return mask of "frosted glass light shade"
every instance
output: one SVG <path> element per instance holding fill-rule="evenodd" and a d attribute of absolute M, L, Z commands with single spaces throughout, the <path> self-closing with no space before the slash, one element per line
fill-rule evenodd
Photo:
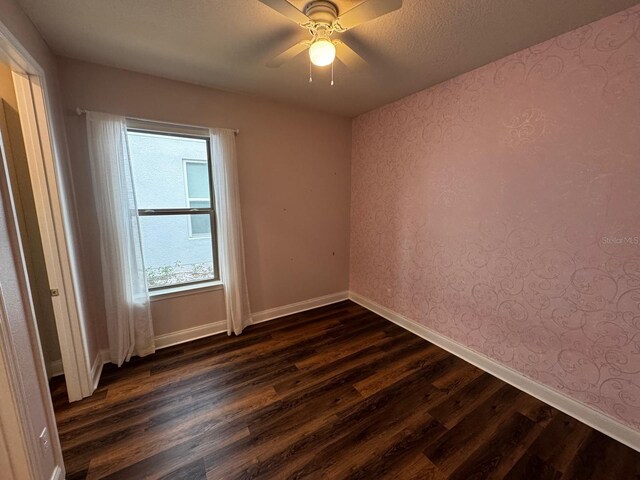
<path fill-rule="evenodd" d="M 330 41 L 325 39 L 321 39 L 314 42 L 309 49 L 309 54 L 311 62 L 315 65 L 320 67 L 330 65 L 334 61 L 336 53 L 335 45 Z"/>

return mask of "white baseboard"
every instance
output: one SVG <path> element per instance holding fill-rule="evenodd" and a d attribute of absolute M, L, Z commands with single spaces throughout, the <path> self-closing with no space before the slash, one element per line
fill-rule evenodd
<path fill-rule="evenodd" d="M 640 452 L 640 431 L 635 430 L 608 416 L 562 393 L 541 384 L 508 367 L 497 362 L 456 342 L 385 307 L 369 299 L 354 292 L 349 292 L 349 298 L 353 301 L 392 322 L 459 357 L 481 369 L 584 423 L 601 432 Z"/>
<path fill-rule="evenodd" d="M 91 366 L 91 371 L 90 373 L 92 380 L 95 389 L 99 380 L 103 365 L 109 362 L 109 351 L 105 349 L 98 352 Z M 64 375 L 64 370 L 62 360 L 58 359 L 49 364 L 50 370 L 50 378 Z"/>
<path fill-rule="evenodd" d="M 316 308 L 348 299 L 348 292 L 345 291 L 315 298 L 258 312 L 252 314 L 254 324 L 265 322 L 270 320 Z M 160 349 L 184 343 L 220 333 L 226 332 L 227 329 L 226 320 L 219 321 L 207 324 L 161 335 L 155 337 L 156 349 Z"/>
<path fill-rule="evenodd" d="M 49 377 L 51 378 L 59 376 L 64 375 L 64 371 L 62 361 L 63 360 L 60 359 L 50 362 L 49 367 Z"/>
<path fill-rule="evenodd" d="M 155 341 L 156 349 L 160 349 L 176 345 L 209 336 L 224 332 L 226 332 L 226 320 L 219 321 L 186 329 L 161 335 L 155 337 Z"/>
<path fill-rule="evenodd" d="M 111 359 L 110 353 L 109 349 L 103 349 L 99 351 L 102 358 L 103 364 L 110 363 Z"/>
<path fill-rule="evenodd" d="M 324 306 L 346 300 L 349 298 L 349 292 L 345 291 L 314 298 L 291 304 L 265 310 L 252 314 L 253 320 L 252 324 L 257 324 L 285 316 Z"/>

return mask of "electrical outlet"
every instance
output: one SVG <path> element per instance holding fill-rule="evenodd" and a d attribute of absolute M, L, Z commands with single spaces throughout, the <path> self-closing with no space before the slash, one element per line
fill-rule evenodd
<path fill-rule="evenodd" d="M 45 427 L 41 433 L 39 437 L 42 449 L 44 453 L 47 453 L 50 447 L 50 439 L 48 429 Z"/>

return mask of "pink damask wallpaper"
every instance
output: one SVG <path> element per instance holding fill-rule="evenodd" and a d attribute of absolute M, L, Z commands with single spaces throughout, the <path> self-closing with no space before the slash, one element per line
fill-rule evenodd
<path fill-rule="evenodd" d="M 353 127 L 351 267 L 350 289 L 640 430 L 640 7 L 633 8 L 578 29 L 356 118 Z"/>

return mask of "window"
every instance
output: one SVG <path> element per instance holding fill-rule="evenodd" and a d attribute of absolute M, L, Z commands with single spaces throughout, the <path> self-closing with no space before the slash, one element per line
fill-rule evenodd
<path fill-rule="evenodd" d="M 219 279 L 218 268 L 212 174 L 208 131 L 186 133 L 168 130 L 163 126 L 131 121 L 127 134 L 139 215 L 144 259 L 149 289 L 153 291 L 181 286 L 195 286 Z"/>
<path fill-rule="evenodd" d="M 189 208 L 205 208 L 210 204 L 209 193 L 209 179 L 207 163 L 199 160 L 184 160 L 184 172 L 187 202 Z M 206 238 L 211 236 L 211 224 L 205 216 L 191 218 L 189 225 L 189 233 L 192 238 Z"/>

